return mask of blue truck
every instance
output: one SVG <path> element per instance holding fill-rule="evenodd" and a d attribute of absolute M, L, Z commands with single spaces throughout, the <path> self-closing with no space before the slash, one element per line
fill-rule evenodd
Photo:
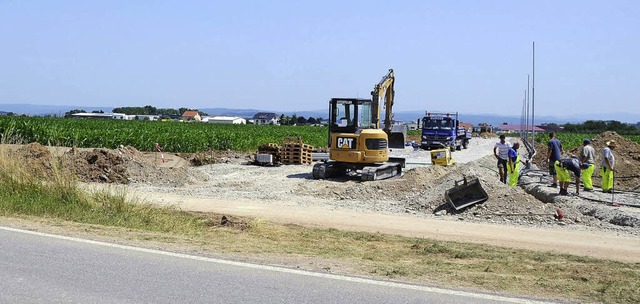
<path fill-rule="evenodd" d="M 453 113 L 444 113 L 428 112 L 428 110 L 422 120 L 421 148 L 429 150 L 432 149 L 440 149 L 449 147 L 452 152 L 456 150 L 466 149 L 472 136 L 470 131 L 460 126 L 457 112 Z"/>

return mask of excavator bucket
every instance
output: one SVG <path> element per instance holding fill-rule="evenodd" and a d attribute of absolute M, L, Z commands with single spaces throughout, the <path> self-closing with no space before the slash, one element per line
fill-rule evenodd
<path fill-rule="evenodd" d="M 405 147 L 405 143 L 407 135 L 407 127 L 404 125 L 393 125 L 393 127 L 391 131 L 388 135 L 388 148 L 404 149 Z"/>
<path fill-rule="evenodd" d="M 455 181 L 455 187 L 450 189 L 445 192 L 445 199 L 455 210 L 459 210 L 474 204 L 480 203 L 486 201 L 488 197 L 487 193 L 482 187 L 479 180 L 475 178 L 468 181 L 465 176 L 463 180 Z"/>

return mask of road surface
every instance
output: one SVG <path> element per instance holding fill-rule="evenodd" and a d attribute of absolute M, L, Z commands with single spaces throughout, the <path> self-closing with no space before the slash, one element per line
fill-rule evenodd
<path fill-rule="evenodd" d="M 536 303 L 531 300 L 389 282 L 244 263 L 160 251 L 46 234 L 0 226 L 0 302 L 15 303 L 243 303 Z"/>

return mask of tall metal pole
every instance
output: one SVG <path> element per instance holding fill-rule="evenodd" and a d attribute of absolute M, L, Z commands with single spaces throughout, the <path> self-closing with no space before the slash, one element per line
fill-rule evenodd
<path fill-rule="evenodd" d="M 526 142 L 527 141 L 526 132 L 528 131 L 528 127 L 525 125 L 526 115 L 527 117 L 526 109 L 527 105 L 526 104 L 526 89 L 524 93 L 525 93 L 522 104 L 522 108 L 519 132 L 520 138 Z"/>
<path fill-rule="evenodd" d="M 527 74 L 527 89 L 525 92 L 524 98 L 527 102 L 527 129 L 529 129 L 529 101 L 530 103 L 529 96 L 529 74 Z"/>
<path fill-rule="evenodd" d="M 532 105 L 532 146 L 534 145 L 535 127 L 534 116 L 535 118 L 535 41 L 533 41 L 532 54 L 532 62 L 533 66 L 532 79 L 532 90 L 531 88 L 532 96 L 532 101 L 531 99 Z"/>

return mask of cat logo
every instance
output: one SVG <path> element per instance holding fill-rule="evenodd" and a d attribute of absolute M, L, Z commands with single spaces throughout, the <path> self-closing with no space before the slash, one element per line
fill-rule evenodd
<path fill-rule="evenodd" d="M 355 138 L 349 137 L 337 137 L 337 147 L 343 149 L 355 149 L 356 147 L 356 143 Z"/>

